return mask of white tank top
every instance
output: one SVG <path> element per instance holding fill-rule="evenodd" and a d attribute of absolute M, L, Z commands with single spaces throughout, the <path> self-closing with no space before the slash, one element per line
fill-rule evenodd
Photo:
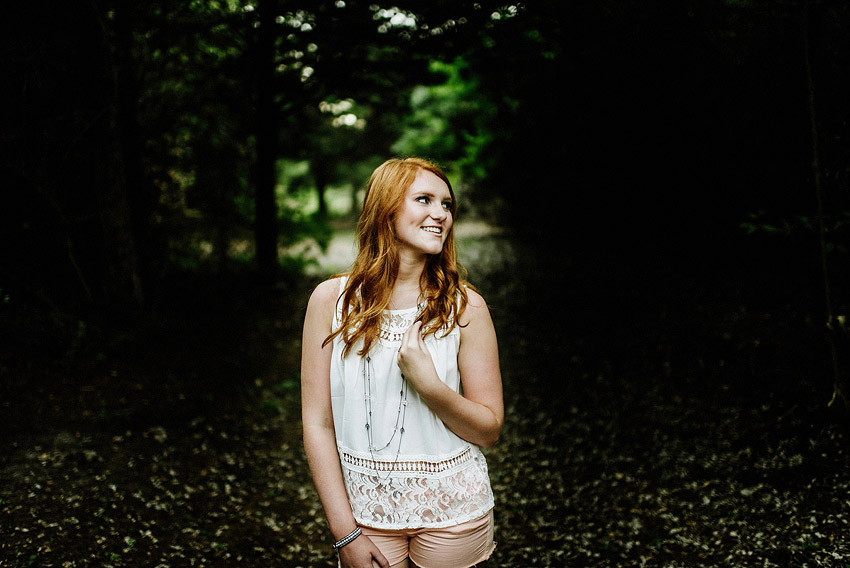
<path fill-rule="evenodd" d="M 354 516 L 358 524 L 387 529 L 446 527 L 477 519 L 495 506 L 486 461 L 479 447 L 457 436 L 424 404 L 414 389 L 405 387 L 397 361 L 397 353 L 402 335 L 417 318 L 419 307 L 404 310 L 388 310 L 384 314 L 379 337 L 367 355 L 361 358 L 357 353 L 363 344 L 353 346 L 347 357 L 343 357 L 344 342 L 339 334 L 334 340 L 330 374 L 331 399 L 335 431 L 345 485 Z M 429 335 L 425 341 L 440 379 L 459 394 L 462 390 L 457 361 L 460 338 L 459 328 L 455 327 L 449 334 Z M 339 327 L 342 313 L 340 300 L 334 318 L 334 330 Z M 340 293 L 346 278 L 340 278 Z"/>

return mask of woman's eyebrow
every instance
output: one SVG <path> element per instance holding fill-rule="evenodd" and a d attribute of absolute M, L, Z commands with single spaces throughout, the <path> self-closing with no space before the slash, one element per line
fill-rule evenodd
<path fill-rule="evenodd" d="M 437 194 L 430 190 L 419 190 L 414 193 L 414 196 L 419 197 L 424 196 L 434 198 L 438 198 Z M 450 195 L 446 195 L 442 200 L 449 201 L 455 201 Z"/>

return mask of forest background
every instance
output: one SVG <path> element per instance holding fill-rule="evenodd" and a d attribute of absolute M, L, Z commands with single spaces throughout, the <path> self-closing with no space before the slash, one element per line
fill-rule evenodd
<path fill-rule="evenodd" d="M 850 8 L 844 2 L 789 0 L 418 2 L 192 0 L 126 1 L 20 2 L 3 8 L 0 63 L 6 101 L 0 105 L 0 438 L 0 566 L 260 565 L 333 566 L 327 532 L 300 448 L 298 353 L 302 312 L 312 285 L 344 266 L 363 186 L 373 168 L 392 155 L 423 155 L 445 166 L 460 198 L 461 260 L 492 306 L 501 346 L 508 416 L 503 440 L 488 453 L 500 517 L 494 563 L 505 566 L 850 566 L 846 395 L 848 282 Z"/>

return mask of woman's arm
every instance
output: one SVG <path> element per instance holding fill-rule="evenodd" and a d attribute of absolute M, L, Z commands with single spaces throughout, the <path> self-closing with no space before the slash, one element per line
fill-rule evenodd
<path fill-rule="evenodd" d="M 314 291 L 308 303 L 304 324 L 302 341 L 301 381 L 303 434 L 304 446 L 314 483 L 334 538 L 338 541 L 357 527 L 344 486 L 337 448 L 331 404 L 330 381 L 331 343 L 322 347 L 325 338 L 330 334 L 338 291 L 338 279 L 321 283 Z M 387 560 L 366 536 L 362 535 L 339 551 L 342 566 L 372 566 L 372 557 L 383 567 L 388 567 Z"/>
<path fill-rule="evenodd" d="M 460 330 L 461 337 L 458 359 L 463 395 L 454 391 L 439 379 L 421 333 L 421 323 L 417 322 L 405 333 L 399 353 L 399 365 L 405 376 L 431 410 L 457 435 L 468 441 L 484 447 L 490 447 L 498 440 L 504 418 L 503 397 L 496 334 L 488 308 L 482 297 L 469 289 L 469 299 Z"/>

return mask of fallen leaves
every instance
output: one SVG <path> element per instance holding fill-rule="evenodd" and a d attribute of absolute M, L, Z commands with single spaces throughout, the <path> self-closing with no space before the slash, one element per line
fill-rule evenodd
<path fill-rule="evenodd" d="M 823 401 L 787 359 L 769 359 L 771 343 L 779 353 L 786 344 L 755 328 L 743 335 L 760 335 L 758 352 L 749 348 L 754 341 L 725 332 L 714 358 L 692 337 L 671 347 L 670 339 L 643 332 L 612 331 L 600 345 L 554 321 L 542 326 L 540 312 L 526 308 L 493 310 L 499 328 L 513 332 L 501 336 L 507 420 L 499 443 L 486 451 L 497 506 L 495 566 L 650 567 L 809 567 L 850 565 L 850 470 L 846 430 L 821 416 Z M 246 349 L 245 360 L 267 357 L 267 369 L 257 375 L 229 351 L 224 368 L 206 361 L 210 348 L 163 361 L 111 360 L 101 376 L 77 378 L 83 385 L 61 376 L 45 376 L 45 385 L 64 385 L 65 394 L 34 399 L 31 414 L 17 409 L 16 436 L 4 438 L 0 458 L 0 566 L 149 566 L 161 568 L 192 566 L 336 566 L 328 530 L 301 448 L 297 380 L 297 310 L 282 305 L 268 342 L 251 335 L 244 343 L 228 343 L 232 350 Z M 510 288 L 498 288 L 491 301 L 506 308 L 526 300 Z M 745 314 L 709 314 L 720 323 L 748 321 Z M 50 412 L 64 400 L 66 416 Z"/>

